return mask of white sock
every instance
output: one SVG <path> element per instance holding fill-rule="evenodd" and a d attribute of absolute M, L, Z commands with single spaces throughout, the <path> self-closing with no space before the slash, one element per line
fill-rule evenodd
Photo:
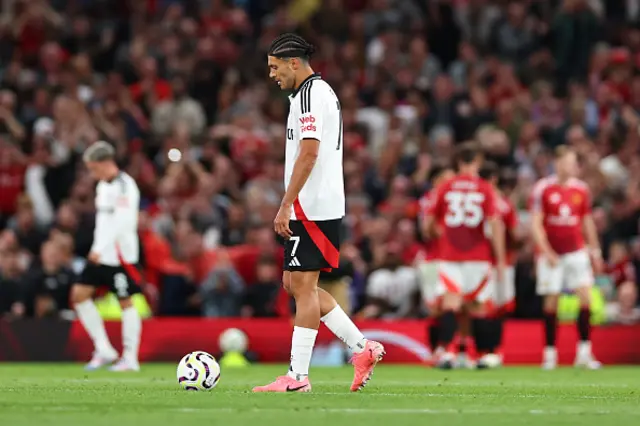
<path fill-rule="evenodd" d="M 341 309 L 340 305 L 336 307 L 320 319 L 339 339 L 340 339 L 355 353 L 360 353 L 364 351 L 366 342 L 365 337 L 345 312 Z"/>
<path fill-rule="evenodd" d="M 79 319 L 85 329 L 93 342 L 96 352 L 107 355 L 115 351 L 108 338 L 103 321 L 92 299 L 87 300 L 76 304 L 75 307 Z"/>
<path fill-rule="evenodd" d="M 589 341 L 579 341 L 577 347 L 578 345 L 578 352 L 582 354 L 590 354 L 591 352 L 591 342 Z"/>
<path fill-rule="evenodd" d="M 131 361 L 138 362 L 138 352 L 142 327 L 142 321 L 135 307 L 132 306 L 122 311 L 122 326 L 123 352 L 123 358 Z"/>
<path fill-rule="evenodd" d="M 292 337 L 291 359 L 290 368 L 288 374 L 291 377 L 299 381 L 303 380 L 309 373 L 309 367 L 311 360 L 313 349 L 318 332 L 317 330 L 295 326 Z"/>

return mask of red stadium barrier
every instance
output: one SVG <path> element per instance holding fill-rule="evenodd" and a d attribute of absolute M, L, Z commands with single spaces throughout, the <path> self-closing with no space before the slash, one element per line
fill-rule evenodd
<path fill-rule="evenodd" d="M 262 362 L 288 362 L 290 355 L 291 324 L 288 320 L 213 319 L 154 319 L 145 322 L 140 353 L 142 361 L 177 361 L 186 353 L 193 350 L 204 350 L 214 353 L 218 351 L 218 337 L 226 328 L 235 327 L 244 331 L 249 336 L 250 350 L 256 353 Z M 358 324 L 367 337 L 381 341 L 388 350 L 384 362 L 403 363 L 418 363 L 428 361 L 431 353 L 425 343 L 426 328 L 424 321 L 365 321 Z M 594 329 L 593 342 L 595 355 L 606 364 L 640 364 L 640 326 L 615 326 Z M 540 362 L 543 345 L 543 332 L 540 322 L 512 321 L 506 325 L 504 354 L 506 362 L 512 364 L 536 364 Z M 73 323 L 69 339 L 68 354 L 74 359 L 89 359 L 92 348 L 87 336 L 79 323 Z M 572 363 L 575 353 L 576 332 L 573 326 L 562 326 L 559 332 L 559 357 L 561 363 Z M 336 339 L 323 325 L 318 336 L 318 345 L 327 345 Z M 120 342 L 120 323 L 110 323 L 108 330 L 113 342 Z"/>
<path fill-rule="evenodd" d="M 144 322 L 143 334 L 140 355 L 142 361 L 176 361 L 187 352 L 194 350 L 204 350 L 214 353 L 218 351 L 218 337 L 226 328 L 235 327 L 243 330 L 249 337 L 250 349 L 264 362 L 288 362 L 292 325 L 288 320 L 214 319 L 190 319 L 156 318 Z M 0 361 L 83 361 L 89 359 L 92 349 L 90 341 L 79 322 L 25 320 L 21 321 L 0 321 Z M 387 349 L 386 363 L 418 363 L 428 361 L 430 352 L 425 345 L 425 322 L 419 321 L 365 321 L 358 324 L 368 337 L 376 339 L 384 343 Z M 603 327 L 594 330 L 594 350 L 597 357 L 606 364 L 640 364 L 640 325 Z M 506 345 L 504 349 L 505 361 L 510 364 L 537 364 L 540 360 L 543 343 L 541 323 L 536 322 L 512 321 L 507 324 L 505 332 Z M 559 335 L 559 356 L 562 363 L 571 363 L 574 356 L 576 337 L 575 327 L 562 325 Z M 107 323 L 107 329 L 113 343 L 119 348 L 120 342 L 120 323 Z M 333 335 L 323 326 L 318 337 L 318 345 L 326 345 L 334 341 Z"/>

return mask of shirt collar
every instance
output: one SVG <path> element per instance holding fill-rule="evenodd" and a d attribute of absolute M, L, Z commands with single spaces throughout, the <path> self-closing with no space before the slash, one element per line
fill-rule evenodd
<path fill-rule="evenodd" d="M 290 98 L 294 98 L 303 87 L 311 81 L 313 80 L 320 79 L 321 77 L 320 73 L 314 73 L 303 80 L 303 81 L 298 87 L 298 88 L 294 90 L 290 96 Z"/>

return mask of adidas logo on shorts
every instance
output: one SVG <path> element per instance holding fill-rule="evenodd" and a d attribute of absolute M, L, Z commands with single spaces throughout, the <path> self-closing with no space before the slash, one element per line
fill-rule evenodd
<path fill-rule="evenodd" d="M 301 265 L 297 258 L 298 257 L 293 257 L 289 264 L 290 267 L 300 267 Z"/>

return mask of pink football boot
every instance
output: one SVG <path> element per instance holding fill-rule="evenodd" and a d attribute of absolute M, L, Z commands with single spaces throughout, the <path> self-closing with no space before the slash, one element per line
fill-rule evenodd
<path fill-rule="evenodd" d="M 252 389 L 253 392 L 311 392 L 311 385 L 307 376 L 302 381 L 298 381 L 292 378 L 287 375 L 278 377 L 274 382 L 263 386 L 258 386 Z"/>
<path fill-rule="evenodd" d="M 374 341 L 367 341 L 363 352 L 354 354 L 351 361 L 354 367 L 354 378 L 350 390 L 354 392 L 361 390 L 371 378 L 374 369 L 377 363 L 382 360 L 385 353 L 383 345 Z"/>

